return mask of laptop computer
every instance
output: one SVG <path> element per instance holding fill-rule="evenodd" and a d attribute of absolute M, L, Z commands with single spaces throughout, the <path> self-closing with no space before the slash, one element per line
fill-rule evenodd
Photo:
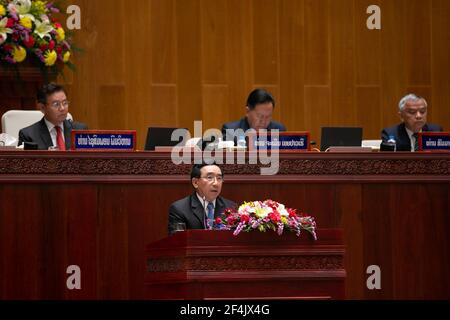
<path fill-rule="evenodd" d="M 180 143 L 184 137 L 180 137 L 179 140 L 173 141 L 171 139 L 173 131 L 182 128 L 164 127 L 149 127 L 148 129 L 145 146 L 145 150 L 155 150 L 155 146 L 174 146 Z"/>
<path fill-rule="evenodd" d="M 322 127 L 321 136 L 321 151 L 326 151 L 330 147 L 337 147 L 342 146 L 348 147 L 355 146 L 361 147 L 362 137 L 362 132 L 364 130 L 360 127 Z"/>

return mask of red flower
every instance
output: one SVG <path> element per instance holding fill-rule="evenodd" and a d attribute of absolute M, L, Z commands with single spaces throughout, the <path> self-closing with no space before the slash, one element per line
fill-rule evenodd
<path fill-rule="evenodd" d="M 292 218 L 297 216 L 296 211 L 296 209 L 294 209 L 288 208 L 287 210 L 289 214 L 289 218 L 290 217 Z"/>
<path fill-rule="evenodd" d="M 14 23 L 14 20 L 12 18 L 8 18 L 7 22 L 5 27 L 8 28 L 9 28 L 13 27 Z"/>
<path fill-rule="evenodd" d="M 215 224 L 222 224 L 222 219 L 220 217 L 216 217 L 215 220 Z"/>
<path fill-rule="evenodd" d="M 48 49 L 51 50 L 53 50 L 55 46 L 55 42 L 54 40 L 50 40 L 48 45 Z"/>
<path fill-rule="evenodd" d="M 63 49 L 62 48 L 61 46 L 58 46 L 56 49 L 57 54 L 61 54 Z"/>
<path fill-rule="evenodd" d="M 57 28 L 61 28 L 62 27 L 60 23 L 59 22 L 58 23 L 56 19 L 52 19 L 53 23 L 54 21 L 54 26 L 57 30 Z"/>
<path fill-rule="evenodd" d="M 13 49 L 11 45 L 7 44 L 6 43 L 3 47 L 5 51 L 9 52 L 13 50 L 11 49 Z"/>
<path fill-rule="evenodd" d="M 42 43 L 44 44 L 41 44 L 39 48 L 40 48 L 40 50 L 44 52 L 46 49 L 47 51 L 48 45 L 46 43 Z"/>
<path fill-rule="evenodd" d="M 281 219 L 281 217 L 279 213 L 277 212 L 273 212 L 268 215 L 268 217 L 272 222 L 276 223 L 280 221 Z"/>
<path fill-rule="evenodd" d="M 226 218 L 228 226 L 229 225 L 234 225 L 236 221 L 236 219 L 232 216 L 231 215 Z"/>
<path fill-rule="evenodd" d="M 248 223 L 250 219 L 249 215 L 241 215 L 240 217 L 240 221 L 246 223 Z"/>
<path fill-rule="evenodd" d="M 35 43 L 35 39 L 30 35 L 28 38 L 28 41 L 24 40 L 24 42 L 25 46 L 29 48 L 33 47 Z"/>

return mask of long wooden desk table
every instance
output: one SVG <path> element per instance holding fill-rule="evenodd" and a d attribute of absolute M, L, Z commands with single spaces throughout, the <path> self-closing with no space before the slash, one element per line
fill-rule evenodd
<path fill-rule="evenodd" d="M 0 151 L 0 299 L 140 299 L 145 297 L 145 248 L 147 244 L 165 237 L 167 228 L 167 211 L 170 203 L 193 192 L 189 182 L 190 165 L 173 165 L 169 153 L 146 152 L 122 153 L 31 151 Z M 224 165 L 225 180 L 222 195 L 237 202 L 270 198 L 315 216 L 319 228 L 343 228 L 345 245 L 346 297 L 359 299 L 430 298 L 450 298 L 450 154 L 397 153 L 316 153 L 280 154 L 280 172 L 273 176 L 260 176 L 259 165 Z M 67 268 L 73 264 L 81 269 L 81 289 L 69 290 L 66 285 Z M 369 266 L 378 266 L 380 270 L 381 289 L 368 289 L 367 280 L 372 273 L 367 273 Z"/>

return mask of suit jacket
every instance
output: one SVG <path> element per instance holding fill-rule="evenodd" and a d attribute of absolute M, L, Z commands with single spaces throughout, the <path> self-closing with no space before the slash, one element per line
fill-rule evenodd
<path fill-rule="evenodd" d="M 33 142 L 38 144 L 38 150 L 48 150 L 49 147 L 54 146 L 51 138 L 50 133 L 43 117 L 41 120 L 28 127 L 24 128 L 19 131 L 19 138 L 18 145 L 20 145 L 24 142 Z M 66 150 L 69 150 L 71 146 L 71 133 L 72 129 L 87 129 L 86 125 L 82 123 L 65 120 L 63 123 L 64 130 L 64 134 Z"/>
<path fill-rule="evenodd" d="M 244 132 L 251 128 L 248 122 L 246 117 L 243 117 L 243 118 L 237 121 L 225 123 L 222 127 L 222 132 L 225 137 L 226 130 L 227 129 L 233 129 L 235 130 L 241 128 Z M 280 131 L 286 131 L 286 127 L 282 124 L 278 122 L 272 121 L 268 125 L 267 130 L 277 129 Z"/>
<path fill-rule="evenodd" d="M 388 128 L 384 128 L 381 133 L 381 137 L 383 142 L 387 142 L 390 136 L 394 136 L 396 143 L 396 151 L 411 151 L 411 141 L 406 130 L 405 124 L 402 123 L 395 126 Z M 443 131 L 442 127 L 432 124 L 425 124 L 421 131 Z"/>
<path fill-rule="evenodd" d="M 203 206 L 198 198 L 198 197 L 195 191 L 194 193 L 171 204 L 169 211 L 169 215 L 168 228 L 169 234 L 173 233 L 175 228 L 175 224 L 180 222 L 186 224 L 186 229 L 205 229 L 205 224 L 206 214 Z M 220 196 L 216 198 L 215 212 L 214 215 L 216 217 L 223 213 L 226 208 L 236 208 L 236 203 Z"/>

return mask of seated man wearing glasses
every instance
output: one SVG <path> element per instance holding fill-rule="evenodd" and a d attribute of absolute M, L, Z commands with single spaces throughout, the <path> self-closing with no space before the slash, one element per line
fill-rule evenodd
<path fill-rule="evenodd" d="M 38 91 L 37 96 L 37 105 L 44 114 L 43 118 L 38 122 L 19 131 L 19 139 L 18 143 L 19 147 L 23 142 L 29 142 L 37 144 L 37 148 L 41 150 L 47 150 L 51 147 L 55 147 L 59 150 L 69 150 L 71 145 L 71 129 L 88 129 L 85 124 L 74 122 L 66 119 L 68 113 L 69 105 L 64 89 L 61 85 L 50 83 L 42 86 Z"/>
<path fill-rule="evenodd" d="M 208 165 L 204 163 L 194 165 L 191 171 L 191 183 L 194 189 L 193 194 L 175 202 L 170 206 L 169 211 L 168 231 L 170 235 L 178 230 L 189 229 L 212 229 L 214 218 L 223 213 L 225 209 L 237 207 L 235 203 L 220 196 L 223 183 L 223 174 L 221 168 L 215 164 Z"/>

